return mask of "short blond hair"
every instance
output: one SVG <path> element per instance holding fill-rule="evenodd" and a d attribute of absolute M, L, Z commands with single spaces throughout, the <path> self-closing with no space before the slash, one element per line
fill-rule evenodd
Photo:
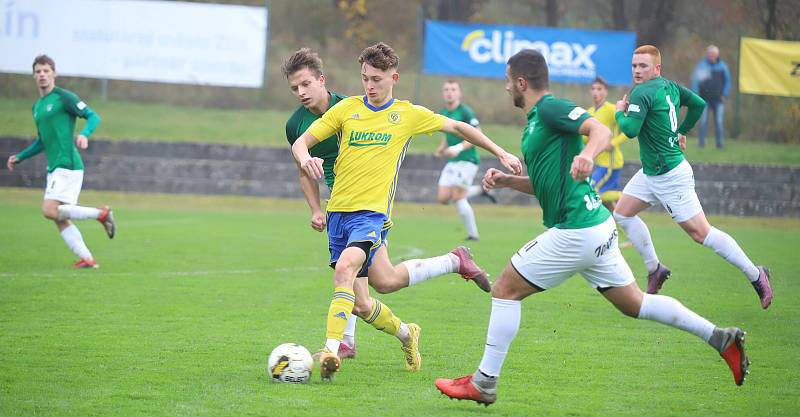
<path fill-rule="evenodd" d="M 658 48 L 652 45 L 643 45 L 635 48 L 634 54 L 647 54 L 653 56 L 653 65 L 661 65 L 661 56 L 660 52 Z"/>

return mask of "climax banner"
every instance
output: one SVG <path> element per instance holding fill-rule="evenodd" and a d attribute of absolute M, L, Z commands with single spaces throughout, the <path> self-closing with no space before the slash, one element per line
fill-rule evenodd
<path fill-rule="evenodd" d="M 31 64 L 36 55 L 47 54 L 55 60 L 57 72 L 62 75 L 98 78 L 239 87 L 262 87 L 265 64 L 266 30 L 266 8 L 167 1 L 113 0 L 26 0 L 4 2 L 0 24 L 0 72 L 32 74 Z"/>
<path fill-rule="evenodd" d="M 625 86 L 632 84 L 631 67 L 631 58 L 636 46 L 636 35 L 632 32 L 582 30 L 501 25 L 453 23 L 428 20 L 425 24 L 424 62 L 423 69 L 425 73 L 435 75 L 453 75 L 504 79 L 507 59 L 522 49 L 535 49 L 542 53 L 548 62 L 549 73 L 551 81 L 589 84 L 599 74 L 611 84 Z"/>
<path fill-rule="evenodd" d="M 740 48 L 740 67 L 739 90 L 744 93 L 793 97 L 800 97 L 800 42 L 770 40 L 742 37 Z"/>

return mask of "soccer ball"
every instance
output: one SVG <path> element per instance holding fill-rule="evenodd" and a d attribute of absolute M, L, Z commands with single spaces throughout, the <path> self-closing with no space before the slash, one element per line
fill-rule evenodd
<path fill-rule="evenodd" d="M 313 365 L 313 360 L 309 351 L 304 347 L 298 344 L 292 343 L 287 343 L 277 346 L 271 353 L 268 360 L 268 371 L 271 381 L 278 383 L 292 383 L 296 384 L 307 383 L 311 377 Z"/>

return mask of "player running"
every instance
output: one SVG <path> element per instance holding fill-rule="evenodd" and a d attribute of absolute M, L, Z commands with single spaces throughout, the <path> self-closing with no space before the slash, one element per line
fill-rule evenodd
<path fill-rule="evenodd" d="M 86 245 L 80 232 L 71 220 L 96 219 L 102 224 L 109 238 L 113 238 L 115 234 L 115 224 L 112 211 L 108 206 L 100 208 L 77 206 L 85 169 L 77 148 L 86 149 L 88 145 L 88 139 L 100 123 L 101 118 L 73 92 L 55 86 L 56 73 L 54 60 L 46 55 L 38 55 L 33 62 L 33 76 L 38 88 L 40 97 L 33 106 L 32 113 L 37 130 L 37 139 L 27 148 L 15 155 L 11 155 L 7 161 L 7 166 L 10 171 L 19 163 L 44 151 L 48 160 L 46 187 L 42 211 L 45 217 L 54 221 L 67 245 L 79 259 L 75 264 L 75 268 L 99 268 L 98 264 Z M 75 139 L 74 137 L 75 123 L 77 116 L 86 119 L 87 123 Z"/>
<path fill-rule="evenodd" d="M 340 138 L 339 154 L 335 163 L 336 180 L 328 206 L 328 232 L 331 264 L 334 268 L 334 297 L 330 304 L 327 320 L 325 351 L 319 359 L 322 379 L 330 379 L 340 366 L 338 352 L 348 318 L 355 304 L 370 305 L 370 313 L 363 317 L 375 327 L 398 338 L 404 346 L 407 370 L 419 370 L 421 361 L 418 344 L 420 328 L 415 324 L 402 322 L 386 306 L 370 297 L 363 287 L 354 284 L 355 278 L 365 276 L 377 249 L 381 246 L 385 232 L 385 224 L 391 216 L 400 165 L 413 135 L 442 131 L 460 134 L 471 143 L 489 150 L 512 172 L 520 173 L 521 165 L 518 159 L 505 151 L 472 126 L 434 113 L 426 108 L 392 98 L 392 91 L 399 78 L 397 70 L 399 59 L 391 47 L 382 42 L 363 50 L 359 58 L 365 96 L 346 98 L 331 108 L 309 127 L 292 146 L 294 156 L 301 168 L 312 178 L 318 179 L 324 176 L 322 160 L 309 155 L 309 149 L 332 138 Z"/>
<path fill-rule="evenodd" d="M 442 204 L 454 203 L 467 231 L 467 240 L 480 240 L 474 213 L 468 199 L 481 194 L 496 203 L 495 197 L 483 191 L 481 186 L 472 184 L 478 171 L 480 159 L 477 149 L 468 142 L 456 135 L 446 134 L 434 153 L 437 158 L 447 157 L 447 162 L 442 171 L 438 183 L 438 201 Z M 462 95 L 460 85 L 456 80 L 448 80 L 443 84 L 442 93 L 446 105 L 439 113 L 451 119 L 465 122 L 479 129 L 479 121 L 472 109 L 461 101 Z"/>
<path fill-rule="evenodd" d="M 608 128 L 589 116 L 585 110 L 566 100 L 557 98 L 549 93 L 547 64 L 542 54 L 534 50 L 523 50 L 509 58 L 506 74 L 506 89 L 511 95 L 515 106 L 523 109 L 529 118 L 521 142 L 528 176 L 507 175 L 495 169 L 488 170 L 484 178 L 484 187 L 488 189 L 505 187 L 536 196 L 542 207 L 544 224 L 549 229 L 518 250 L 493 286 L 492 308 L 483 358 L 478 368 L 473 374 L 454 379 L 436 379 L 435 386 L 450 398 L 472 400 L 488 406 L 496 401 L 498 377 L 509 348 L 520 326 L 521 300 L 531 295 L 556 287 L 576 273 L 580 274 L 621 312 L 631 317 L 651 320 L 687 331 L 703 339 L 721 354 L 732 370 L 736 385 L 742 384 L 749 365 L 744 348 L 744 332 L 737 328 L 720 329 L 670 297 L 642 293 L 617 246 L 617 230 L 610 214 L 586 179 L 593 169 L 593 160 L 609 143 L 612 134 Z M 584 148 L 581 135 L 589 136 L 588 144 Z"/>
<path fill-rule="evenodd" d="M 629 137 L 639 137 L 642 168 L 628 182 L 614 211 L 614 218 L 626 232 L 633 245 L 642 256 L 648 272 L 647 293 L 656 294 L 671 273 L 659 260 L 647 226 L 636 214 L 656 203 L 661 203 L 671 216 L 694 241 L 712 249 L 721 257 L 742 271 L 755 289 L 763 309 L 768 309 L 773 297 L 768 268 L 754 264 L 730 235 L 710 225 L 704 213 L 696 192 L 692 168 L 684 156 L 686 135 L 704 111 L 705 101 L 690 90 L 661 76 L 661 52 L 653 45 L 643 45 L 634 50 L 632 69 L 635 86 L 629 99 L 627 95 L 616 103 L 616 120 L 621 131 Z M 682 124 L 677 124 L 681 105 L 688 108 Z"/>
<path fill-rule="evenodd" d="M 377 249 L 372 263 L 368 270 L 368 279 L 356 279 L 354 285 L 361 286 L 364 292 L 368 292 L 367 282 L 380 293 L 385 294 L 426 281 L 431 278 L 454 272 L 459 273 L 464 279 L 474 281 L 483 291 L 490 292 L 490 284 L 487 274 L 475 264 L 468 249 L 462 246 L 444 255 L 432 258 L 407 260 L 395 266 L 391 264 L 386 246 L 386 240 L 391 224 L 390 219 L 384 226 L 384 235 L 381 246 Z M 302 135 L 311 124 L 330 108 L 347 97 L 341 94 L 327 90 L 322 61 L 316 53 L 307 48 L 302 48 L 292 54 L 283 64 L 282 71 L 287 80 L 291 92 L 301 104 L 286 123 L 286 136 L 290 146 Z M 298 166 L 298 175 L 301 188 L 311 211 L 311 227 L 320 232 L 326 229 L 327 219 L 320 203 L 320 192 L 318 182 L 309 176 Z M 310 150 L 312 157 L 321 158 L 326 183 L 329 189 L 333 189 L 334 179 L 334 164 L 339 151 L 338 138 L 334 137 L 324 140 Z M 345 329 L 342 343 L 339 349 L 340 358 L 351 358 L 356 355 L 355 338 L 356 322 L 359 316 L 366 316 L 369 312 L 370 305 L 356 304 Z"/>

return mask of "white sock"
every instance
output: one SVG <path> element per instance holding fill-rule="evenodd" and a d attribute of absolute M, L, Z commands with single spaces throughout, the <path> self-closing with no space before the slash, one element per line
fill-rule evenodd
<path fill-rule="evenodd" d="M 410 332 L 406 323 L 401 322 L 401 324 L 395 336 L 400 340 L 403 345 L 405 345 L 409 342 L 410 338 Z"/>
<path fill-rule="evenodd" d="M 734 239 L 726 233 L 712 226 L 703 243 L 704 246 L 711 248 L 720 256 L 727 261 L 740 269 L 747 277 L 752 282 L 756 281 L 759 276 L 759 270 L 747 256 Z"/>
<path fill-rule="evenodd" d="M 500 373 L 502 366 L 510 345 L 516 335 L 520 325 L 521 309 L 521 302 L 517 300 L 508 300 L 492 298 L 492 308 L 484 353 L 483 357 L 479 366 L 480 371 L 489 376 L 497 377 Z"/>
<path fill-rule="evenodd" d="M 458 258 L 449 252 L 448 254 L 436 257 L 421 259 L 414 259 L 402 262 L 407 268 L 409 275 L 409 287 L 425 281 L 431 278 L 458 271 L 460 265 Z"/>
<path fill-rule="evenodd" d="M 715 328 L 715 325 L 687 308 L 675 299 L 667 296 L 658 295 L 644 294 L 638 317 L 640 319 L 645 319 L 654 321 L 687 331 L 701 338 L 707 343 Z"/>
<path fill-rule="evenodd" d="M 68 247 L 72 250 L 75 255 L 82 259 L 92 259 L 92 256 L 88 248 L 84 242 L 81 233 L 73 223 L 61 231 L 61 234 Z"/>
<path fill-rule="evenodd" d="M 638 216 L 628 217 L 615 213 L 613 215 L 617 223 L 623 228 L 627 235 L 629 240 L 640 254 L 642 257 L 648 272 L 654 272 L 660 263 L 654 247 L 649 230 L 646 225 Z"/>
<path fill-rule="evenodd" d="M 341 342 L 340 340 L 334 339 L 326 339 L 325 347 L 331 352 L 336 355 L 338 356 L 339 346 Z"/>
<path fill-rule="evenodd" d="M 466 198 L 454 202 L 460 215 L 470 237 L 479 237 L 473 209 Z"/>
<path fill-rule="evenodd" d="M 344 336 L 342 341 L 346 344 L 351 348 L 355 346 L 355 334 L 356 324 L 359 318 L 359 317 L 354 314 L 351 314 L 344 331 Z"/>
<path fill-rule="evenodd" d="M 483 190 L 482 186 L 478 185 L 473 185 L 469 187 L 468 186 L 466 197 L 467 199 L 483 194 Z"/>
<path fill-rule="evenodd" d="M 71 219 L 75 220 L 90 219 L 96 219 L 101 215 L 101 210 L 96 208 L 62 204 L 58 206 L 59 220 L 64 220 Z"/>

